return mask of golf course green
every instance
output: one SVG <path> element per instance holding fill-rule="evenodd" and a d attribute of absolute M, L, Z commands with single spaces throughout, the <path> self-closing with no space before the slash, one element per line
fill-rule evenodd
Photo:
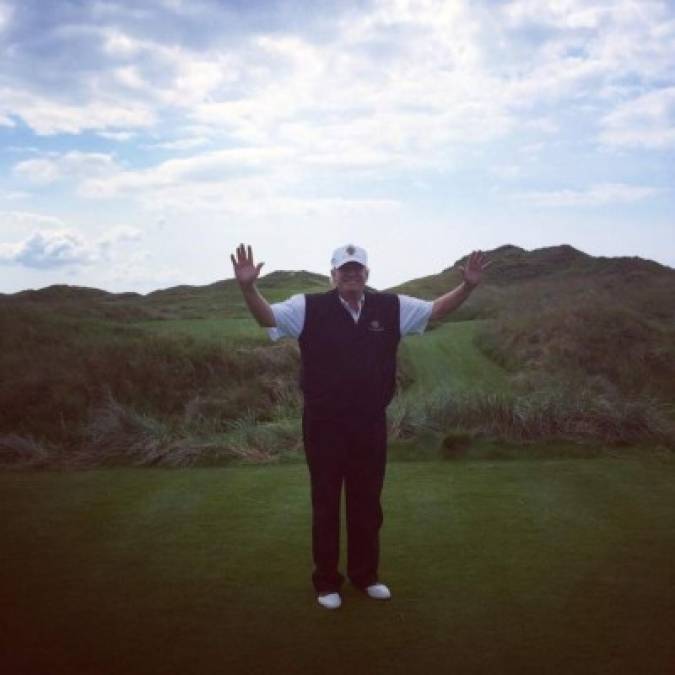
<path fill-rule="evenodd" d="M 373 601 L 346 584 L 342 609 L 330 612 L 317 605 L 311 585 L 309 482 L 304 464 L 175 470 L 123 469 L 70 472 L 7 472 L 0 474 L 1 601 L 0 657 L 3 673 L 88 674 L 211 673 L 456 673 L 665 674 L 673 672 L 675 607 L 675 461 L 655 454 L 650 457 L 537 460 L 390 462 L 383 498 L 385 521 L 382 533 L 381 576 L 394 592 L 390 602 Z"/>

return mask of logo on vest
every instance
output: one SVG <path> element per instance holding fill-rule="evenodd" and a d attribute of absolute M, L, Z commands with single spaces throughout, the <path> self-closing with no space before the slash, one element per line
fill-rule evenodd
<path fill-rule="evenodd" d="M 369 325 L 369 330 L 372 331 L 377 332 L 381 332 L 385 330 L 378 320 L 372 320 Z"/>

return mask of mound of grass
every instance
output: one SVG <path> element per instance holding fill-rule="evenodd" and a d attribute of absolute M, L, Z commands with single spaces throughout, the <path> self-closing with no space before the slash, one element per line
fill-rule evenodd
<path fill-rule="evenodd" d="M 650 317 L 604 296 L 592 294 L 583 301 L 560 302 L 554 307 L 501 316 L 498 320 L 482 324 L 476 336 L 476 344 L 485 354 L 511 372 L 543 371 L 566 381 L 585 380 L 604 381 L 611 388 L 630 396 L 648 394 L 670 400 L 675 399 L 675 330 L 673 326 Z"/>
<path fill-rule="evenodd" d="M 91 436 L 84 431 L 84 424 L 103 402 L 111 399 L 140 415 L 155 419 L 168 429 L 185 424 L 194 432 L 201 426 L 210 432 L 227 429 L 228 425 L 249 409 L 262 420 L 270 420 L 281 408 L 297 406 L 298 348 L 290 343 L 261 347 L 230 340 L 222 344 L 190 337 L 152 334 L 126 326 L 95 320 L 75 320 L 24 306 L 0 311 L 0 433 L 32 438 L 41 443 L 74 448 Z"/>

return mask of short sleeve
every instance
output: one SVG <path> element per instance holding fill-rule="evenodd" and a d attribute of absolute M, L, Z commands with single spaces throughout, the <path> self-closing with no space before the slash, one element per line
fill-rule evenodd
<path fill-rule="evenodd" d="M 399 295 L 400 311 L 400 328 L 401 336 L 412 334 L 422 334 L 425 330 L 433 309 L 433 302 L 419 299 L 404 295 Z"/>
<path fill-rule="evenodd" d="M 304 294 L 297 294 L 283 302 L 271 304 L 271 308 L 275 318 L 276 327 L 266 329 L 270 337 L 274 342 L 284 337 L 298 338 L 302 332 L 304 326 L 305 316 L 305 298 Z"/>

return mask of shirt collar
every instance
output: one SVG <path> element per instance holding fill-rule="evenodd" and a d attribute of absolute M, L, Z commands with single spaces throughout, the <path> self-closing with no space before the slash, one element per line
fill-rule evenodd
<path fill-rule="evenodd" d="M 342 297 L 338 292 L 338 296 L 340 300 L 344 307 L 350 309 L 349 303 L 345 300 Z M 365 293 L 362 293 L 362 294 L 359 300 L 359 308 L 360 310 L 363 306 L 365 299 Z"/>

